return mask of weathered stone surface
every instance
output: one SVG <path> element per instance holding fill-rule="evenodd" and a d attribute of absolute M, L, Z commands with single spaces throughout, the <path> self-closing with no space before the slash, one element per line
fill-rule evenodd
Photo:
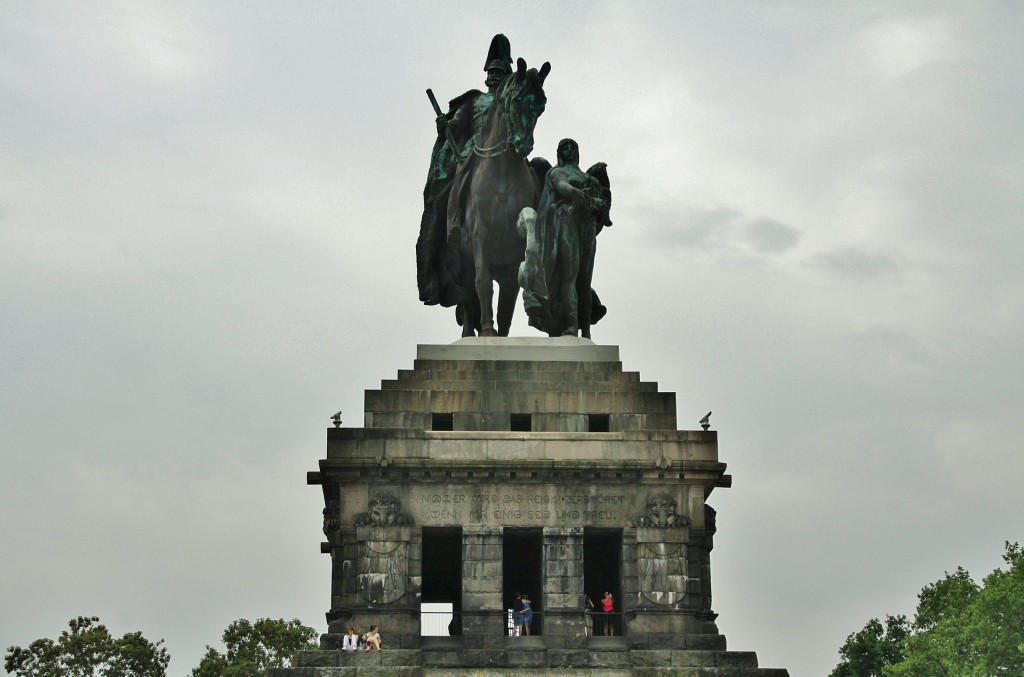
<path fill-rule="evenodd" d="M 314 677 L 314 670 L 317 668 L 308 667 L 304 668 L 298 667 L 294 667 L 290 668 L 270 668 L 265 672 L 265 677 Z"/>
<path fill-rule="evenodd" d="M 553 674 L 567 667 L 598 677 L 633 675 L 765 676 L 752 653 L 726 652 L 726 641 L 712 621 L 710 575 L 714 512 L 704 503 L 713 490 L 732 484 L 719 457 L 715 431 L 676 430 L 676 396 L 622 369 L 617 350 L 578 339 L 472 339 L 448 346 L 422 346 L 414 365 L 366 393 L 365 428 L 329 428 L 326 455 L 308 481 L 323 485 L 332 569 L 330 631 L 381 624 L 386 650 L 374 656 L 317 658 L 316 670 L 357 668 L 360 677 L 392 670 L 417 670 L 422 675 Z M 586 533 L 617 534 L 610 543 L 622 543 L 616 567 L 617 637 L 587 637 L 583 598 L 588 570 Z M 505 546 L 508 531 L 540 533 L 525 542 L 540 545 L 538 581 L 528 584 L 535 601 L 534 637 L 508 637 L 506 609 L 511 594 Z M 456 636 L 419 638 L 419 595 L 451 594 L 423 569 L 440 565 L 425 538 L 431 528 L 454 565 L 461 565 Z M 452 534 L 461 534 L 461 543 L 444 540 Z"/>
<path fill-rule="evenodd" d="M 702 635 L 696 634 L 686 636 L 686 648 L 691 649 L 700 649 L 722 651 L 726 651 L 726 637 L 723 635 Z"/>
<path fill-rule="evenodd" d="M 378 653 L 380 657 L 380 664 L 384 666 L 416 666 L 421 664 L 421 651 L 417 650 L 408 650 L 404 649 L 398 650 L 389 650 L 378 652 L 363 652 L 366 653 Z"/>
<path fill-rule="evenodd" d="M 340 651 L 336 650 L 322 650 L 320 651 L 298 651 L 293 657 L 293 665 L 297 667 L 329 667 L 338 665 Z"/>
<path fill-rule="evenodd" d="M 671 665 L 674 667 L 688 667 L 713 666 L 716 664 L 715 659 L 716 654 L 712 651 L 688 650 L 675 650 L 671 652 Z"/>
<path fill-rule="evenodd" d="M 741 667 L 758 668 L 758 663 L 756 653 L 750 652 L 725 651 L 716 653 L 715 654 L 714 666 L 719 667 Z"/>
<path fill-rule="evenodd" d="M 590 665 L 596 668 L 623 668 L 632 664 L 632 660 L 629 652 L 623 651 L 590 651 L 588 661 Z"/>
<path fill-rule="evenodd" d="M 639 667 L 662 667 L 672 665 L 672 652 L 668 650 L 635 650 L 630 653 L 631 660 L 633 665 Z"/>

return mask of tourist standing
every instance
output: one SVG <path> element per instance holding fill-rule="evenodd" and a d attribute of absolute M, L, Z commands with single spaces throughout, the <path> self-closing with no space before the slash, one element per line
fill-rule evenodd
<path fill-rule="evenodd" d="M 613 623 L 614 603 L 613 597 L 611 593 L 606 591 L 602 600 L 602 609 L 604 616 L 604 635 L 610 636 L 615 634 Z"/>

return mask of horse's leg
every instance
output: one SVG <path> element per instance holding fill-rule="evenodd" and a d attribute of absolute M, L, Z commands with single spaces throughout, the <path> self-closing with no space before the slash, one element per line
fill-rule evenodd
<path fill-rule="evenodd" d="M 456 306 L 456 316 L 461 328 L 461 334 L 463 338 L 476 336 L 479 329 L 479 316 L 476 297 L 474 267 L 471 257 L 470 252 L 458 248 L 451 250 L 457 253 L 454 259 L 456 276 L 455 281 L 460 299 Z"/>
<path fill-rule="evenodd" d="M 498 281 L 499 291 L 497 310 L 498 335 L 504 337 L 509 335 L 511 324 L 519 294 L 519 287 L 517 278 L 518 272 L 518 264 L 503 264 L 499 266 L 493 266 L 495 277 Z"/>
<path fill-rule="evenodd" d="M 497 336 L 494 327 L 493 304 L 493 285 L 490 269 L 484 249 L 484 235 L 480 231 L 479 224 L 475 214 L 466 218 L 470 223 L 469 233 L 471 238 L 474 262 L 476 295 L 479 303 L 479 337 L 492 337 Z"/>
<path fill-rule="evenodd" d="M 472 311 L 472 304 L 468 302 L 457 304 L 456 311 L 459 323 L 462 327 L 461 337 L 475 337 L 475 323 L 474 314 Z"/>

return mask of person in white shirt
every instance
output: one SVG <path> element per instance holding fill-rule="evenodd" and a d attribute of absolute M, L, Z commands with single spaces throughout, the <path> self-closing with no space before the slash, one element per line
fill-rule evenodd
<path fill-rule="evenodd" d="M 358 642 L 359 638 L 352 626 L 347 627 L 347 633 L 344 635 L 341 647 L 343 651 L 354 651 L 358 649 Z"/>

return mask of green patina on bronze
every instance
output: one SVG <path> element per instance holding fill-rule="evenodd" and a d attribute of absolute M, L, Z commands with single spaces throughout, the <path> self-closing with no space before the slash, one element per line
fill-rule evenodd
<path fill-rule="evenodd" d="M 417 280 L 421 302 L 430 305 L 455 306 L 463 336 L 508 335 L 520 285 L 524 288 L 524 302 L 532 326 L 550 335 L 590 335 L 590 326 L 606 312 L 591 287 L 596 233 L 609 224 L 610 191 L 604 163 L 595 164 L 586 174 L 578 169 L 578 156 L 568 164 L 560 160 L 547 182 L 544 177 L 552 165 L 542 158 L 526 159 L 534 148 L 533 131 L 548 102 L 542 85 L 551 65 L 529 70 L 520 58 L 513 73 L 510 44 L 502 34 L 494 36 L 485 63 L 487 91 L 471 90 L 450 101 L 448 112 L 442 114 L 431 91 L 427 90 L 436 114 L 437 136 L 431 155 L 417 250 Z M 500 285 L 496 315 L 492 309 L 493 281 Z M 533 257 L 528 254 L 527 238 L 534 237 Z M 531 236 L 528 224 L 537 226 Z"/>

